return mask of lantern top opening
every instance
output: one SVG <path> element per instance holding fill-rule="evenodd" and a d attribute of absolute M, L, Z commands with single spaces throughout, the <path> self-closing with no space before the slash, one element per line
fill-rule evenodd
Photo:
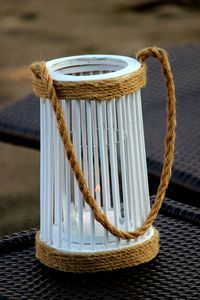
<path fill-rule="evenodd" d="M 56 59 L 47 62 L 46 65 L 51 76 L 52 76 L 53 80 L 67 82 L 67 81 L 72 82 L 86 81 L 97 80 L 102 80 L 124 76 L 125 76 L 139 69 L 141 65 L 136 59 L 130 57 L 117 55 L 81 55 L 79 56 L 73 56 Z"/>

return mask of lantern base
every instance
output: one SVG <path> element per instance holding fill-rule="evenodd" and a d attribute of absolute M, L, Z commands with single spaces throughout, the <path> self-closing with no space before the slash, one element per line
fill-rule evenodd
<path fill-rule="evenodd" d="M 61 271 L 66 272 L 82 273 L 87 272 L 94 272 L 107 271 L 135 266 L 144 263 L 148 262 L 154 258 L 157 254 L 159 250 L 159 232 L 154 228 L 154 233 L 152 237 L 144 242 L 118 249 L 114 250 L 110 250 L 97 252 L 83 252 L 63 252 L 49 246 L 39 239 L 39 233 L 37 233 L 36 238 L 36 256 L 40 262 L 51 268 Z"/>

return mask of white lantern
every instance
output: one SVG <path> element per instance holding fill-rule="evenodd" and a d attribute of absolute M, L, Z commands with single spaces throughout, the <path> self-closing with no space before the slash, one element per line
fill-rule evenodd
<path fill-rule="evenodd" d="M 63 111 L 66 124 L 70 132 L 70 137 L 75 149 L 77 159 L 87 182 L 90 192 L 95 199 L 100 209 L 108 219 L 116 228 L 127 232 L 134 231 L 143 224 L 148 215 L 150 206 L 143 125 L 140 89 L 124 96 L 116 97 L 109 101 L 103 101 L 83 99 L 59 100 Z M 57 127 L 57 123 L 51 102 L 46 99 L 40 98 L 41 157 L 40 224 L 38 258 L 45 264 L 63 271 L 98 271 L 119 268 L 112 261 L 111 257 L 114 253 L 114 260 L 123 261 L 124 267 L 128 266 L 125 259 L 119 256 L 120 251 L 141 251 L 141 246 L 152 242 L 156 234 L 155 230 L 151 225 L 143 235 L 133 239 L 123 239 L 112 234 L 96 221 L 92 209 L 84 200 L 76 179 L 67 159 L 64 146 Z M 85 55 L 58 59 L 47 62 L 46 66 L 50 75 L 55 82 L 71 82 L 75 83 L 114 79 L 125 77 L 139 70 L 141 65 L 136 59 L 124 56 L 110 55 Z M 144 262 L 152 259 L 157 253 L 156 249 Z M 108 254 L 107 268 L 103 257 Z"/>

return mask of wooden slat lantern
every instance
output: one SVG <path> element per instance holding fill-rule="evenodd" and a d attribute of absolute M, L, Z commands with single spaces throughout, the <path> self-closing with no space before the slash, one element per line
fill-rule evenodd
<path fill-rule="evenodd" d="M 145 84 L 144 74 L 145 69 L 138 60 L 129 57 L 114 55 L 83 55 L 52 60 L 43 65 L 43 74 L 39 66 L 34 67 L 36 93 L 40 95 L 41 162 L 40 215 L 40 231 L 37 236 L 36 250 L 38 259 L 48 266 L 64 271 L 73 272 L 91 272 L 115 269 L 139 264 L 150 260 L 155 257 L 158 251 L 158 231 L 150 224 L 143 233 L 137 234 L 137 229 L 142 227 L 150 212 L 150 206 L 144 138 L 140 88 Z M 141 80 L 140 84 L 124 90 L 122 85 L 126 86 L 131 77 L 132 86 L 135 80 Z M 71 160 L 69 145 L 73 148 L 77 165 Z M 122 234 L 134 233 L 133 238 Z M 65 128 L 68 133 L 68 141 L 65 134 Z M 95 200 L 95 208 L 90 202 Z M 132 80 L 132 74 L 138 78 Z M 50 84 L 53 89 L 48 91 Z M 112 88 L 117 91 L 112 94 Z M 57 102 L 53 102 L 54 96 Z M 59 112 L 55 106 L 59 106 Z"/>

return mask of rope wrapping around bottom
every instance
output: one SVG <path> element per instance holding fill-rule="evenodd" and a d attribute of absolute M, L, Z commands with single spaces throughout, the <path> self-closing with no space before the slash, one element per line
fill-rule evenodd
<path fill-rule="evenodd" d="M 84 272 L 93 272 L 108 271 L 135 266 L 144 263 L 148 262 L 154 258 L 155 258 L 158 253 L 159 249 L 159 232 L 154 228 L 154 232 L 153 236 L 149 239 L 143 242 L 138 244 L 112 250 L 93 252 L 63 252 L 49 246 L 41 240 L 39 236 L 39 232 L 37 232 L 36 237 L 36 256 L 40 261 L 40 262 L 49 267 L 60 271 L 67 272 L 83 273 Z"/>

